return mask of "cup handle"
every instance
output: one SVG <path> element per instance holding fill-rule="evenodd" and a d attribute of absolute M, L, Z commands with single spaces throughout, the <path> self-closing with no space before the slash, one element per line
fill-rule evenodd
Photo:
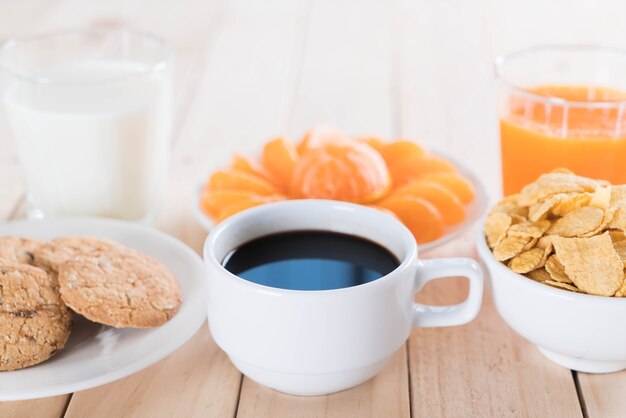
<path fill-rule="evenodd" d="M 463 276 L 469 280 L 469 293 L 465 301 L 459 304 L 444 306 L 433 306 L 414 303 L 412 313 L 413 317 L 412 322 L 413 327 L 442 327 L 466 324 L 475 318 L 479 311 L 481 306 L 483 290 L 483 273 L 478 263 L 472 259 L 464 258 L 446 258 L 448 259 L 419 260 L 414 289 L 415 294 L 428 282 L 432 280 L 446 277 Z"/>

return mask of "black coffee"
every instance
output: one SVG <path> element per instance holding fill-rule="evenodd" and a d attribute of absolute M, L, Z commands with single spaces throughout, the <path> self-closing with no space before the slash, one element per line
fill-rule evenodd
<path fill-rule="evenodd" d="M 229 254 L 224 261 L 225 268 L 234 274 L 249 281 L 271 287 L 298 290 L 327 290 L 356 286 L 376 280 L 393 271 L 399 264 L 395 256 L 382 246 L 362 238 L 340 233 L 313 231 L 295 231 L 265 236 L 248 242 Z"/>

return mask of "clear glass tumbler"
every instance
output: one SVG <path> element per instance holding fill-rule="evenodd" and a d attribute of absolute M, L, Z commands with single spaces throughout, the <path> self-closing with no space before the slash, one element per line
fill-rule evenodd
<path fill-rule="evenodd" d="M 0 49 L 1 100 L 10 131 L 17 148 L 27 191 L 29 210 L 30 218 L 89 215 L 147 222 L 153 217 L 165 185 L 168 161 L 171 109 L 170 50 L 162 41 L 152 36 L 121 28 L 117 29 L 67 31 L 24 39 L 9 39 Z"/>
<path fill-rule="evenodd" d="M 626 184 L 626 51 L 613 48 L 593 46 L 544 46 L 527 49 L 497 58 L 495 64 L 499 87 L 499 110 L 503 187 L 504 195 L 516 193 L 525 185 L 535 180 L 541 174 L 563 166 L 581 175 L 608 180 L 616 184 Z"/>

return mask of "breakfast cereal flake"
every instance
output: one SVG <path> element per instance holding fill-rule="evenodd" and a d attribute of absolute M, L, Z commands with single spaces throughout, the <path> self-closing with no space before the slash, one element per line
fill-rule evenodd
<path fill-rule="evenodd" d="M 485 221 L 484 229 L 489 247 L 493 248 L 499 244 L 505 237 L 512 223 L 512 218 L 507 214 L 503 212 L 496 212 L 490 214 Z"/>
<path fill-rule="evenodd" d="M 510 259 L 514 257 L 523 251 L 526 245 L 533 241 L 531 238 L 519 237 L 511 237 L 507 236 L 493 249 L 493 253 L 497 260 L 501 261 L 505 261 Z"/>
<path fill-rule="evenodd" d="M 515 215 L 523 217 L 525 219 L 528 215 L 528 208 L 520 206 L 518 200 L 520 195 L 514 194 L 516 195 L 511 195 L 504 198 L 497 204 L 494 207 L 491 212 L 492 213 L 500 212 L 505 213 L 509 215 Z"/>
<path fill-rule="evenodd" d="M 527 237 L 534 238 L 540 238 L 548 229 L 551 225 L 550 221 L 546 220 L 541 220 L 536 222 L 526 222 L 517 224 L 510 227 L 508 231 L 509 236 Z"/>
<path fill-rule="evenodd" d="M 528 273 L 532 271 L 542 267 L 545 262 L 545 250 L 540 248 L 533 248 L 523 252 L 514 257 L 509 263 L 509 268 L 517 273 Z"/>
<path fill-rule="evenodd" d="M 604 212 L 601 208 L 586 206 L 568 213 L 553 224 L 548 231 L 551 235 L 558 235 L 562 237 L 576 237 L 595 230 L 603 224 Z"/>
<path fill-rule="evenodd" d="M 621 241 L 626 240 L 626 234 L 621 230 L 608 230 L 609 234 L 611 238 L 614 243 Z"/>
<path fill-rule="evenodd" d="M 611 239 L 607 232 L 600 235 L 587 238 L 575 238 L 553 237 L 552 241 L 558 258 L 564 268 L 565 273 L 579 289 L 589 294 L 604 296 L 613 296 L 622 285 L 624 280 L 624 265 L 618 254 L 613 247 Z"/>
<path fill-rule="evenodd" d="M 551 279 L 550 275 L 544 267 L 542 267 L 527 273 L 526 276 L 527 277 L 533 280 L 541 283 Z"/>
<path fill-rule="evenodd" d="M 617 208 L 613 207 L 609 207 L 604 211 L 603 218 L 601 224 L 592 231 L 579 235 L 581 237 L 589 237 L 597 235 L 607 228 L 610 223 L 616 214 Z"/>
<path fill-rule="evenodd" d="M 589 205 L 594 194 L 585 192 L 583 193 L 579 193 L 569 194 L 565 195 L 565 197 L 561 199 L 550 209 L 551 213 L 557 216 L 563 216 L 570 212 L 585 206 Z"/>
<path fill-rule="evenodd" d="M 536 221 L 547 218 L 548 215 L 551 209 L 562 200 L 568 196 L 565 194 L 557 194 L 550 197 L 544 200 L 539 201 L 529 206 L 529 219 L 532 221 Z"/>
<path fill-rule="evenodd" d="M 623 241 L 613 242 L 613 246 L 615 250 L 624 264 L 625 268 L 626 266 L 626 241 L 622 240 Z"/>
<path fill-rule="evenodd" d="M 570 193 L 593 192 L 599 187 L 609 184 L 605 182 L 582 177 L 566 172 L 552 172 L 541 175 L 535 182 L 524 187 L 521 192 L 518 201 L 521 206 L 529 206 L 542 200 L 552 195 L 560 193 Z"/>
<path fill-rule="evenodd" d="M 578 293 L 582 293 L 580 289 L 573 285 L 568 283 L 566 283 L 550 280 L 545 280 L 547 281 L 542 282 L 551 286 L 568 290 Z"/>
<path fill-rule="evenodd" d="M 607 182 L 577 176 L 567 169 L 558 169 L 541 176 L 534 182 L 523 188 L 520 194 L 506 197 L 495 206 L 485 224 L 485 233 L 495 258 L 507 265 L 512 271 L 522 274 L 532 280 L 566 290 L 594 295 L 626 297 L 625 269 L 626 265 L 626 185 L 611 185 Z"/>
<path fill-rule="evenodd" d="M 590 202 L 589 201 L 589 206 L 595 207 L 603 209 L 607 209 L 609 207 L 611 199 L 611 186 L 607 186 L 603 187 L 599 187 L 594 193 Z"/>
<path fill-rule="evenodd" d="M 564 283 L 573 283 L 566 274 L 563 266 L 556 257 L 554 254 L 547 259 L 544 267 L 549 274 L 550 278 L 554 281 Z"/>
<path fill-rule="evenodd" d="M 552 244 L 551 237 L 550 235 L 546 235 L 541 237 L 537 240 L 536 246 L 537 248 L 548 249 L 549 252 L 551 252 L 553 247 Z"/>

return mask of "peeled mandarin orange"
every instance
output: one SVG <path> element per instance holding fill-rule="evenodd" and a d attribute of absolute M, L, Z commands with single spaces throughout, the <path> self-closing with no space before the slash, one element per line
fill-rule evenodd
<path fill-rule="evenodd" d="M 391 180 L 385 163 L 380 154 L 369 146 L 355 141 L 338 144 L 328 144 L 321 148 L 310 151 L 300 158 L 295 168 L 290 189 L 291 195 L 296 198 L 313 198 L 341 200 L 359 203 L 367 203 L 377 200 L 386 194 L 390 188 Z"/>
<path fill-rule="evenodd" d="M 377 137 L 371 136 L 365 136 L 357 138 L 358 141 L 365 143 L 369 145 L 377 151 L 380 152 L 387 144 L 385 141 Z"/>
<path fill-rule="evenodd" d="M 271 176 L 269 172 L 263 167 L 256 162 L 244 156 L 236 153 L 233 157 L 230 168 L 233 169 L 243 171 L 250 174 L 263 178 L 269 181 L 273 181 Z"/>
<path fill-rule="evenodd" d="M 422 157 L 426 155 L 425 151 L 421 147 L 415 143 L 407 140 L 398 140 L 396 141 L 384 144 L 378 149 L 388 166 L 393 165 L 406 158 L 415 158 Z"/>
<path fill-rule="evenodd" d="M 393 180 L 394 187 L 398 187 L 427 173 L 439 171 L 455 172 L 455 168 L 450 162 L 434 156 L 408 156 L 389 166 L 389 170 Z"/>
<path fill-rule="evenodd" d="M 444 186 L 456 195 L 460 199 L 462 203 L 467 204 L 473 200 L 475 192 L 471 184 L 458 173 L 441 171 L 435 171 L 437 172 L 426 173 L 418 178 L 436 182 Z"/>
<path fill-rule="evenodd" d="M 399 219 L 403 222 L 412 233 L 418 243 L 425 243 L 436 239 L 442 236 L 444 232 L 444 222 L 441 215 L 435 206 L 426 200 L 419 197 L 404 195 L 392 196 L 380 202 L 379 205 L 390 210 L 396 214 Z"/>
<path fill-rule="evenodd" d="M 298 159 L 298 153 L 294 144 L 286 139 L 280 137 L 269 141 L 264 145 L 262 156 L 262 164 L 272 176 L 274 183 L 282 189 L 286 190 L 290 183 L 294 168 Z"/>
<path fill-rule="evenodd" d="M 345 142 L 349 140 L 340 132 L 332 127 L 324 126 L 320 126 L 310 129 L 303 137 L 297 147 L 298 153 L 302 156 L 312 150 L 320 148 L 328 144 L 336 144 Z"/>
<path fill-rule="evenodd" d="M 227 206 L 240 200 L 248 198 L 255 195 L 254 193 L 245 191 L 219 190 L 209 191 L 211 190 L 205 190 L 201 196 L 201 206 L 203 210 L 213 218 L 217 218 L 220 212 Z"/>
<path fill-rule="evenodd" d="M 216 218 L 216 222 L 220 222 L 229 217 L 246 209 L 262 205 L 263 204 L 286 199 L 282 196 L 278 195 L 267 196 L 263 196 L 253 195 L 236 201 L 230 204 L 221 210 Z"/>
<path fill-rule="evenodd" d="M 416 179 L 395 190 L 394 195 L 404 195 L 418 197 L 425 199 L 434 205 L 440 213 L 445 224 L 450 225 L 459 224 L 465 217 L 465 211 L 464 206 L 457 196 L 443 186 L 433 181 L 420 179 Z"/>
<path fill-rule="evenodd" d="M 268 195 L 279 194 L 279 190 L 270 182 L 260 177 L 238 170 L 232 170 L 220 171 L 216 171 L 210 178 L 207 188 L 212 191 L 217 190 L 227 190 L 246 191 L 261 195 Z"/>

